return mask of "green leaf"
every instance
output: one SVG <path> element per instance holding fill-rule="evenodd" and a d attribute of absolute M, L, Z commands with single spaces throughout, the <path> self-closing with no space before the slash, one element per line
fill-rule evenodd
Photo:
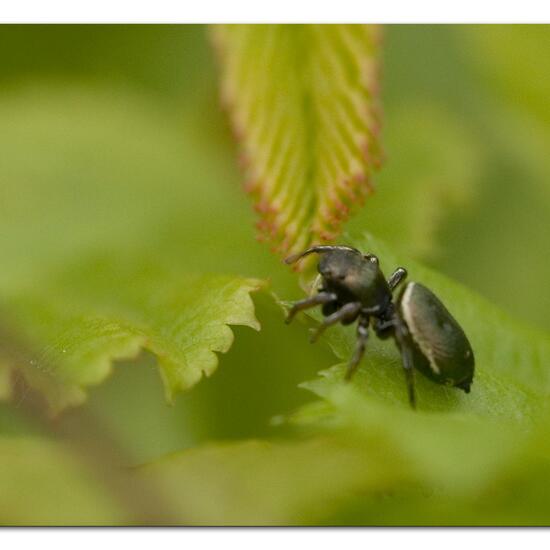
<path fill-rule="evenodd" d="M 393 456 L 369 457 L 361 448 L 334 438 L 322 437 L 301 441 L 272 442 L 252 440 L 234 443 L 217 443 L 174 454 L 136 470 L 137 478 L 162 487 L 174 510 L 178 510 L 182 522 L 193 525 L 301 525 L 321 522 L 347 499 L 359 490 L 383 491 L 391 485 L 390 481 L 399 469 Z"/>
<path fill-rule="evenodd" d="M 44 285 L 40 296 L 18 296 L 5 305 L 5 315 L 14 331 L 25 341 L 27 349 L 33 350 L 28 360 L 18 364 L 30 384 L 44 393 L 53 412 L 57 413 L 66 407 L 80 404 L 85 398 L 84 388 L 100 383 L 110 374 L 113 361 L 136 357 L 143 349 L 154 353 L 164 382 L 167 398 L 171 400 L 175 392 L 189 389 L 203 377 L 212 375 L 218 364 L 216 353 L 226 353 L 234 340 L 228 325 L 244 325 L 259 330 L 259 324 L 254 315 L 254 306 L 249 294 L 260 289 L 264 283 L 258 280 L 216 275 L 194 276 L 178 269 L 164 268 L 158 264 L 139 264 L 119 256 L 115 259 L 99 259 L 70 270 L 48 287 Z"/>
<path fill-rule="evenodd" d="M 477 360 L 476 376 L 471 394 L 437 385 L 417 375 L 419 410 L 413 412 L 408 405 L 401 364 L 393 343 L 371 339 L 364 364 L 351 384 L 343 383 L 344 365 L 338 365 L 322 373 L 320 378 L 301 385 L 322 398 L 305 406 L 289 417 L 294 425 L 315 436 L 308 439 L 274 443 L 253 441 L 230 444 L 216 444 L 175 454 L 137 470 L 146 480 L 161 484 L 176 509 L 193 524 L 261 525 L 304 524 L 464 524 L 489 522 L 501 516 L 513 494 L 536 495 L 535 481 L 528 476 L 530 466 L 543 472 L 550 458 L 547 443 L 548 396 L 550 388 L 546 366 L 550 360 L 550 342 L 547 335 L 519 325 L 474 293 L 419 264 L 396 257 L 383 243 L 369 236 L 348 241 L 359 249 L 377 253 L 386 272 L 398 265 L 407 265 L 412 280 L 422 281 L 438 294 L 465 328 L 473 344 Z M 355 343 L 353 327 L 336 327 L 326 332 L 324 337 L 339 358 L 347 361 Z M 386 515 L 376 515 L 379 505 L 388 511 Z"/>
<path fill-rule="evenodd" d="M 301 250 L 313 242 L 333 240 L 339 233 L 342 223 L 371 190 L 373 170 L 380 165 L 378 95 L 378 31 L 376 27 L 360 25 L 232 25 L 214 27 L 213 32 L 221 60 L 222 98 L 230 113 L 236 136 L 240 141 L 247 188 L 252 194 L 261 217 L 258 226 L 262 237 L 270 241 L 282 253 Z"/>
<path fill-rule="evenodd" d="M 34 437 L 11 437 L 1 436 L 0 441 L 0 485 L 2 489 L 2 496 L 0 500 L 0 525 L 107 525 L 127 523 L 130 517 L 121 505 L 86 467 L 82 465 L 66 445 L 57 444 L 44 438 Z"/>
<path fill-rule="evenodd" d="M 226 185 L 227 163 L 201 150 L 200 141 L 187 142 L 176 123 L 172 125 L 173 113 L 160 111 L 140 95 L 109 89 L 72 85 L 60 87 L 49 85 L 0 96 L 0 113 L 5 125 L 0 144 L 6 153 L 0 207 L 0 326 L 1 332 L 0 364 L 20 368 L 29 384 L 44 393 L 53 412 L 83 402 L 85 388 L 100 383 L 110 372 L 113 361 L 134 357 L 144 349 L 157 355 L 167 395 L 194 385 L 204 373 L 211 374 L 218 363 L 214 353 L 227 351 L 233 339 L 228 325 L 241 324 L 258 328 L 249 294 L 263 285 L 258 280 L 229 274 L 247 271 L 242 259 L 247 243 L 241 217 L 246 205 L 239 210 L 239 194 Z M 6 367 L 2 367 L 0 393 L 8 395 Z"/>
<path fill-rule="evenodd" d="M 400 265 L 407 266 L 410 279 L 424 283 L 439 296 L 464 328 L 472 344 L 476 358 L 476 373 L 470 394 L 435 384 L 416 373 L 418 411 L 409 409 L 400 358 L 392 342 L 381 342 L 371 337 L 361 368 L 350 385 L 344 382 L 345 362 L 321 373 L 321 377 L 301 385 L 322 399 L 305 406 L 291 417 L 293 422 L 316 431 L 343 433 L 370 454 L 384 449 L 401 460 L 406 468 L 400 473 L 417 486 L 444 499 L 473 499 L 487 495 L 500 483 L 506 499 L 518 480 L 528 476 L 525 466 L 543 456 L 550 458 L 547 451 L 532 443 L 541 439 L 538 431 L 547 422 L 550 387 L 550 339 L 547 334 L 522 326 L 472 292 L 419 264 L 397 257 L 381 242 L 368 235 L 348 241 L 359 249 L 377 254 L 386 273 Z M 348 362 L 355 343 L 353 327 L 336 327 L 327 331 L 324 336 L 339 359 Z M 415 498 L 404 497 L 409 503 L 395 523 L 415 523 Z M 406 494 L 406 487 L 396 475 L 395 489 L 398 495 Z M 438 516 L 440 521 L 450 522 L 451 512 L 447 506 L 447 514 Z M 493 504 L 498 507 L 500 503 L 493 497 Z"/>

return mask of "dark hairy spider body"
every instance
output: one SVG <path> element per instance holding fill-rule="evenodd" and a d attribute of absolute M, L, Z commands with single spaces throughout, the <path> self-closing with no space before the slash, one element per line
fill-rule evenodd
<path fill-rule="evenodd" d="M 419 283 L 409 282 L 395 298 L 394 293 L 407 276 L 407 271 L 399 266 L 387 280 L 380 268 L 378 258 L 372 254 L 363 254 L 357 249 L 345 246 L 314 246 L 301 253 L 285 259 L 287 263 L 292 263 L 312 253 L 322 254 L 318 267 L 321 283 L 316 294 L 295 303 L 288 313 L 287 322 L 291 321 L 298 311 L 321 305 L 324 319 L 311 339 L 315 342 L 325 329 L 337 323 L 348 324 L 357 322 L 357 344 L 346 373 L 346 380 L 351 379 L 359 364 L 365 350 L 370 328 L 381 339 L 393 337 L 401 354 L 408 390 L 410 405 L 415 408 L 414 368 L 434 382 L 459 388 L 468 393 L 473 379 L 474 369 L 474 354 L 464 331 L 438 298 L 428 289 Z"/>

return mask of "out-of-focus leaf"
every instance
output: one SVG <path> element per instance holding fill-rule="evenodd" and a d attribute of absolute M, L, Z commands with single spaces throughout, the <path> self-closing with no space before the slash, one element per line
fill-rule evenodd
<path fill-rule="evenodd" d="M 204 267 L 196 261 L 201 249 L 214 260 L 206 266 L 211 271 L 227 257 L 221 254 L 228 247 L 228 257 L 234 250 L 227 225 L 233 215 L 242 216 L 246 209 L 239 210 L 239 201 L 234 199 L 229 186 L 211 184 L 228 176 L 224 160 L 206 153 L 198 141 L 189 139 L 190 130 L 185 119 L 178 124 L 146 97 L 123 90 L 97 86 L 36 84 L 34 88 L 21 88 L 17 93 L 7 92 L 0 97 L 0 115 L 3 121 L 0 144 L 5 153 L 2 171 L 0 210 L 0 253 L 4 261 L 0 274 L 0 296 L 33 286 L 43 277 L 96 252 L 141 248 L 141 252 L 150 258 L 169 255 L 195 271 Z M 204 221 L 214 207 L 217 214 Z M 213 242 L 212 235 L 219 235 L 219 241 Z M 237 238 L 243 240 L 244 230 Z"/>
<path fill-rule="evenodd" d="M 41 93 L 28 91 L 0 97 L 4 132 L 0 141 L 7 155 L 3 164 L 0 209 L 0 254 L 4 262 L 0 275 L 1 362 L 21 366 L 30 385 L 44 391 L 54 412 L 83 401 L 83 389 L 106 378 L 113 360 L 133 357 L 143 348 L 157 354 L 168 395 L 196 384 L 202 373 L 211 374 L 217 361 L 213 352 L 227 350 L 233 338 L 228 324 L 243 324 L 257 328 L 249 293 L 260 286 L 259 281 L 240 277 L 199 276 L 194 273 L 236 272 L 232 265 L 235 248 L 245 248 L 244 231 L 239 232 L 238 203 L 224 187 L 213 188 L 203 183 L 222 179 L 224 163 L 204 159 L 200 146 L 187 144 L 186 138 L 167 122 L 167 118 L 136 95 L 75 86 L 59 89 L 45 86 Z"/>
<path fill-rule="evenodd" d="M 233 341 L 233 335 L 228 325 L 245 325 L 259 330 L 259 324 L 254 315 L 254 306 L 249 294 L 262 286 L 261 281 L 227 276 L 193 276 L 180 271 L 163 270 L 159 265 L 138 264 L 119 259 L 93 262 L 68 272 L 50 288 L 44 285 L 41 296 L 32 297 L 27 295 L 15 298 L 6 305 L 6 317 L 11 326 L 24 340 L 31 354 L 29 360 L 15 366 L 20 367 L 31 386 L 44 392 L 52 410 L 57 413 L 67 406 L 74 406 L 84 401 L 84 388 L 99 383 L 107 377 L 115 360 L 134 358 L 143 348 L 156 355 L 168 399 L 178 390 L 187 390 L 198 382 L 203 375 L 210 376 L 216 368 L 218 362 L 215 352 L 226 353 Z"/>
<path fill-rule="evenodd" d="M 261 233 L 281 252 L 298 251 L 313 242 L 330 241 L 338 235 L 343 221 L 371 190 L 371 173 L 380 164 L 378 97 L 378 28 L 364 25 L 233 25 L 214 27 L 213 32 L 221 60 L 222 80 L 222 97 L 229 110 L 236 135 L 241 144 L 247 182 L 245 187 L 253 194 L 261 219 L 258 225 Z"/>
<path fill-rule="evenodd" d="M 405 107 L 401 106 L 386 110 L 384 140 L 387 153 L 384 169 L 377 178 L 377 191 L 362 210 L 347 224 L 346 229 L 352 232 L 366 230 L 382 236 L 394 249 L 417 258 L 436 255 L 442 247 L 439 229 L 443 221 L 458 210 L 466 207 L 474 195 L 479 194 L 483 174 L 478 136 L 461 119 L 437 105 L 418 101 L 409 101 Z"/>
<path fill-rule="evenodd" d="M 0 401 L 7 400 L 11 396 L 12 390 L 12 384 L 10 379 L 11 375 L 11 369 L 6 361 L 0 361 Z"/>
<path fill-rule="evenodd" d="M 212 444 L 173 455 L 137 469 L 136 474 L 140 478 L 160 485 L 173 504 L 172 508 L 179 511 L 188 523 L 195 525 L 301 525 L 319 522 L 338 508 L 345 499 L 363 490 L 382 491 L 389 487 L 400 467 L 398 458 L 382 450 L 379 456 L 370 457 L 359 447 L 341 440 L 323 437 L 301 441 L 271 442 L 254 440 L 235 443 Z"/>
<path fill-rule="evenodd" d="M 550 28 L 546 25 L 486 25 L 484 26 L 469 26 L 459 27 L 461 37 L 470 48 L 464 50 L 472 53 L 471 60 L 479 70 L 480 78 L 487 78 L 495 84 L 505 97 L 521 110 L 526 109 L 546 123 L 550 125 L 550 108 L 548 100 L 550 93 L 550 61 L 548 55 L 550 47 Z"/>
<path fill-rule="evenodd" d="M 36 80 L 44 77 L 69 80 L 76 77 L 93 80 L 114 80 L 146 90 L 150 89 L 167 97 L 188 98 L 206 72 L 213 72 L 213 64 L 209 62 L 209 50 L 207 41 L 204 37 L 206 29 L 198 25 L 101 25 L 72 24 L 68 25 L 21 25 L 5 26 L 0 37 L 0 63 L 2 70 L 0 77 L 3 88 L 23 80 Z"/>
<path fill-rule="evenodd" d="M 34 437 L 10 437 L 2 436 L 0 440 L 0 525 L 101 525 L 124 524 L 130 519 L 124 509 L 98 481 L 70 452 L 67 447 L 42 438 Z"/>
<path fill-rule="evenodd" d="M 323 398 L 328 406 L 324 412 L 315 404 L 316 412 L 311 410 L 309 405 L 296 413 L 292 421 L 320 430 L 337 430 L 344 433 L 357 445 L 365 447 L 367 453 L 373 453 L 378 447 L 397 457 L 404 466 L 401 473 L 418 486 L 433 491 L 442 491 L 450 495 L 464 495 L 480 491 L 489 484 L 516 459 L 528 439 L 528 432 L 512 420 L 506 430 L 501 429 L 498 422 L 466 413 L 435 413 L 415 412 L 397 408 L 369 398 L 361 389 L 354 385 L 343 385 L 340 378 L 329 374 L 321 381 L 309 383 L 303 385 Z M 394 472 L 395 489 L 404 489 L 402 479 Z"/>
<path fill-rule="evenodd" d="M 460 450 L 459 459 L 467 463 L 470 469 L 462 468 L 458 470 L 459 478 L 466 474 L 474 482 L 461 487 L 459 492 L 428 487 L 401 486 L 387 495 L 373 494 L 356 495 L 328 520 L 329 524 L 360 525 L 500 525 L 507 525 L 548 526 L 550 501 L 547 489 L 550 478 L 550 455 L 548 425 L 548 417 L 542 417 L 540 427 L 527 437 L 509 436 L 506 429 L 494 427 L 485 431 L 485 442 L 478 439 L 481 434 L 473 425 L 464 424 L 467 433 L 457 433 L 467 438 L 470 444 L 468 451 Z M 456 458 L 444 465 L 444 486 L 454 479 L 456 466 L 461 463 Z M 508 440 L 515 448 L 513 452 L 499 445 L 490 453 L 486 448 L 498 441 Z M 480 469 L 480 464 L 474 464 L 476 455 L 490 455 L 492 461 Z M 446 431 L 450 437 L 455 436 L 456 424 L 451 420 Z M 405 423 L 402 430 L 405 435 L 410 424 Z M 426 443 L 425 439 L 418 441 L 418 448 Z"/>

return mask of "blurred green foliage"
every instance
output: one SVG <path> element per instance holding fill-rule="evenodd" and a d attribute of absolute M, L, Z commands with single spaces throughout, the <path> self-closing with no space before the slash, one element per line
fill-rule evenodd
<path fill-rule="evenodd" d="M 316 401 L 298 385 L 347 356 L 350 334 L 338 329 L 322 344 L 309 346 L 305 325 L 285 327 L 279 310 L 267 292 L 253 296 L 262 331 L 234 327 L 235 341 L 214 375 L 166 405 L 155 356 L 144 353 L 134 361 L 116 362 L 111 378 L 88 390 L 88 402 L 52 421 L 45 417 L 40 395 L 15 376 L 14 396 L 0 405 L 0 469 L 1 473 L 0 522 L 6 524 L 246 523 L 431 524 L 550 524 L 550 455 L 547 412 L 550 294 L 544 284 L 550 277 L 550 181 L 549 26 L 391 26 L 385 28 L 383 85 L 385 165 L 376 179 L 377 192 L 347 227 L 354 234 L 369 231 L 383 240 L 365 242 L 379 249 L 386 270 L 401 258 L 414 257 L 473 290 L 473 294 L 414 263 L 413 272 L 434 286 L 467 328 L 480 359 L 472 394 L 457 396 L 418 377 L 422 412 L 415 415 L 403 407 L 404 387 L 394 348 L 375 343 L 352 388 L 340 386 L 337 366 L 306 386 L 322 398 Z M 7 365 L 29 360 L 29 346 L 40 323 L 35 311 L 20 325 L 7 313 L 34 299 L 60 310 L 79 303 L 96 310 L 99 294 L 111 296 L 99 309 L 117 319 L 126 308 L 111 308 L 112 298 L 123 304 L 129 294 L 142 303 L 166 287 L 166 277 L 145 284 L 143 265 L 169 269 L 169 288 L 199 273 L 268 280 L 277 296 L 290 300 L 302 294 L 296 279 L 253 235 L 254 214 L 242 190 L 232 138 L 218 102 L 216 66 L 205 28 L 198 26 L 4 26 L 0 35 L 0 258 L 0 395 L 9 393 Z M 107 258 L 126 263 L 119 289 L 104 290 L 92 269 Z M 276 441 L 246 441 L 269 437 Z"/>

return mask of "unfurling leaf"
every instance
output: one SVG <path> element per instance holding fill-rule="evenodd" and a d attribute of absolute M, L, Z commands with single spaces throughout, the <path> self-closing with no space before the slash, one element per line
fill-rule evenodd
<path fill-rule="evenodd" d="M 338 235 L 342 224 L 372 189 L 371 175 L 380 164 L 378 90 L 378 56 L 379 28 L 372 26 L 354 25 L 238 25 L 214 27 L 214 35 L 220 56 L 222 73 L 222 99 L 229 111 L 236 136 L 240 143 L 247 188 L 253 196 L 261 218 L 258 224 L 261 237 L 272 242 L 276 250 L 285 254 L 301 250 L 311 243 L 331 241 Z"/>

